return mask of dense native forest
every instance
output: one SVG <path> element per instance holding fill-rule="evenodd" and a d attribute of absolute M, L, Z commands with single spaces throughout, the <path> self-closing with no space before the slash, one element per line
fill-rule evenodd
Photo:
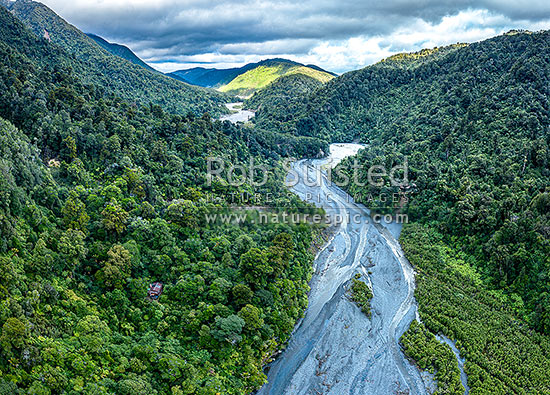
<path fill-rule="evenodd" d="M 449 246 L 434 225 L 413 224 L 405 227 L 400 240 L 406 255 L 417 271 L 417 289 L 415 294 L 423 323 L 412 325 L 402 338 L 405 350 L 422 368 L 435 369 L 440 393 L 463 394 L 456 360 L 450 349 L 433 340 L 433 333 L 441 333 L 456 341 L 456 345 L 466 362 L 464 366 L 471 394 L 514 394 L 533 393 L 544 394 L 550 392 L 550 337 L 536 331 L 518 314 L 523 302 L 519 296 L 487 285 L 475 264 L 479 263 L 459 248 Z"/>
<path fill-rule="evenodd" d="M 285 129 L 292 119 L 298 115 L 302 108 L 302 103 L 305 97 L 309 96 L 313 92 L 323 86 L 322 82 L 304 74 L 294 74 L 281 77 L 273 82 L 265 89 L 258 92 L 245 102 L 245 106 L 250 109 L 255 110 L 257 119 L 254 121 L 258 127 L 270 130 L 288 131 Z M 264 103 L 267 108 L 264 116 Z"/>
<path fill-rule="evenodd" d="M 314 156 L 327 151 L 326 141 L 361 141 L 368 145 L 358 156 L 362 164 L 408 165 L 408 199 L 391 206 L 379 196 L 400 191 L 386 182 L 379 186 L 350 184 L 347 191 L 377 212 L 406 212 L 413 223 L 405 226 L 400 241 L 417 274 L 416 296 L 422 323 L 414 322 L 402 338 L 403 351 L 420 367 L 435 373 L 440 393 L 463 393 L 452 350 L 434 339 L 439 332 L 454 340 L 463 357 L 471 393 L 550 393 L 550 150 L 550 33 L 513 32 L 482 42 L 399 55 L 324 83 L 302 74 L 279 77 L 245 103 L 258 111 L 252 127 L 212 121 L 231 97 L 214 91 L 190 86 L 142 68 L 113 55 L 39 3 L 20 0 L 10 6 L 11 13 L 0 7 L 0 364 L 0 393 L 186 394 L 247 393 L 259 387 L 265 379 L 261 369 L 286 340 L 306 304 L 307 283 L 311 275 L 311 245 L 319 241 L 320 230 L 304 224 L 209 223 L 206 214 L 227 212 L 235 196 L 270 193 L 274 208 L 315 210 L 283 192 L 281 158 Z M 220 180 L 207 184 L 206 157 L 219 156 L 227 163 L 245 163 L 251 158 L 270 169 L 268 183 L 260 188 L 245 184 L 235 188 Z M 370 292 L 357 278 L 350 296 L 368 315 Z M 162 281 L 165 289 L 157 302 L 147 299 L 147 291 L 152 281 Z M 346 160 L 339 167 L 349 174 L 352 161 Z"/>
<path fill-rule="evenodd" d="M 427 329 L 432 335 L 441 332 L 458 342 L 458 349 L 466 354 L 466 368 L 471 378 L 472 393 L 550 393 L 548 340 L 550 328 L 550 31 L 536 33 L 513 31 L 499 37 L 468 45 L 462 44 L 410 54 L 397 55 L 370 67 L 348 73 L 312 90 L 308 97 L 291 101 L 289 117 L 276 98 L 282 97 L 276 86 L 249 101 L 250 106 L 258 109 L 254 123 L 270 130 L 283 130 L 297 135 L 322 136 L 331 141 L 361 141 L 368 146 L 357 155 L 362 168 L 357 183 L 352 182 L 347 188 L 348 193 L 378 212 L 406 212 L 411 222 L 423 224 L 426 228 L 405 228 L 402 243 L 408 257 L 419 273 L 417 297 L 424 326 L 415 326 L 404 340 L 406 348 L 415 359 L 423 356 L 419 365 L 428 367 L 445 363 L 430 360 L 436 351 L 428 334 L 425 347 L 411 341 Z M 373 165 L 385 165 L 387 169 L 407 162 L 409 189 L 391 185 L 387 177 L 378 186 L 367 184 L 367 169 Z M 351 157 L 340 165 L 342 173 L 351 176 L 353 161 Z M 405 191 L 408 199 L 392 203 L 391 195 Z M 477 278 L 472 287 L 464 285 L 464 276 Z M 457 377 L 446 381 L 445 388 L 454 388 Z M 426 239 L 421 233 L 440 235 Z"/>
<path fill-rule="evenodd" d="M 306 295 L 311 274 L 312 244 L 320 238 L 320 231 L 305 223 L 255 225 L 250 222 L 208 222 L 206 214 L 222 213 L 227 206 L 253 204 L 234 202 L 235 196 L 271 193 L 273 206 L 290 210 L 303 206 L 297 197 L 287 195 L 282 185 L 285 174 L 281 165 L 282 156 L 310 156 L 327 149 L 325 142 L 313 138 L 279 134 L 214 120 L 202 110 L 212 108 L 221 95 L 189 87 L 169 78 L 178 90 L 169 91 L 164 82 L 144 93 L 130 79 L 141 77 L 149 85 L 157 82 L 147 70 L 126 74 L 134 66 L 122 63 L 124 70 L 108 68 L 111 60 L 95 68 L 93 55 L 85 60 L 64 48 L 69 40 L 55 41 L 65 31 L 52 29 L 52 42 L 30 30 L 5 8 L 0 7 L 0 246 L 0 393 L 186 394 L 249 393 L 266 380 L 261 368 L 286 340 L 307 303 Z M 206 157 L 217 156 L 227 163 L 247 163 L 250 158 L 270 169 L 267 183 L 259 188 L 248 183 L 235 187 L 218 178 L 207 184 Z M 165 287 L 157 301 L 147 299 L 149 284 L 160 280 Z M 184 99 L 176 105 L 160 106 L 158 102 L 174 100 L 170 92 Z M 109 72 L 129 81 L 104 84 Z M 131 85 L 136 97 L 132 101 L 118 94 Z M 151 94 L 157 87 L 169 96 L 157 102 Z M 25 2 L 20 7 L 36 6 L 38 10 L 47 10 L 43 6 Z M 104 54 L 99 46 L 89 53 Z M 68 34 L 82 34 L 71 28 Z"/>

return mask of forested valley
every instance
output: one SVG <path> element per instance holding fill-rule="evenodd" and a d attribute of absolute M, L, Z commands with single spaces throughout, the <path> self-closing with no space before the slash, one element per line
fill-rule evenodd
<path fill-rule="evenodd" d="M 204 214 L 223 211 L 233 203 L 232 196 L 272 193 L 274 206 L 291 210 L 303 205 L 297 197 L 287 195 L 281 185 L 285 175 L 280 163 L 283 156 L 312 156 L 327 146 L 319 139 L 272 133 L 213 120 L 204 110 L 220 111 L 214 104 L 224 97 L 171 80 L 166 84 L 185 99 L 165 108 L 151 95 L 152 89 L 134 94 L 140 87 L 134 85 L 129 96 L 121 97 L 125 84 L 114 81 L 106 85 L 108 65 L 98 67 L 30 30 L 4 8 L 0 7 L 0 201 L 0 393 L 186 394 L 249 393 L 266 380 L 261 367 L 286 340 L 307 303 L 308 281 L 311 275 L 312 243 L 321 231 L 307 224 L 206 223 Z M 207 157 L 213 156 L 230 163 L 247 163 L 251 158 L 270 169 L 268 182 L 260 188 L 247 183 L 236 188 L 220 180 L 206 183 Z M 157 301 L 146 297 L 153 281 L 163 282 L 164 290 Z M 136 77 L 155 83 L 153 73 L 124 64 Z M 213 103 L 203 99 L 204 94 L 213 95 Z M 96 73 L 82 76 L 84 70 Z"/>
<path fill-rule="evenodd" d="M 399 243 L 415 270 L 419 317 L 401 338 L 402 349 L 415 365 L 436 375 L 438 393 L 464 393 L 452 349 L 435 339 L 442 334 L 455 341 L 464 362 L 471 394 L 550 393 L 550 32 L 513 31 L 484 41 L 396 55 L 375 64 L 322 82 L 305 74 L 282 75 L 243 104 L 257 113 L 251 124 L 236 124 L 215 120 L 228 109 L 222 104 L 237 100 L 227 94 L 185 84 L 112 55 L 41 3 L 19 0 L 0 9 L 0 393 L 67 394 L 250 394 L 265 383 L 264 367 L 284 345 L 306 307 L 315 245 L 323 244 L 324 228 L 308 223 L 207 222 L 207 213 L 226 213 L 231 206 L 244 206 L 250 218 L 258 214 L 253 199 L 235 203 L 235 196 L 271 195 L 265 210 L 322 212 L 285 190 L 283 159 L 326 155 L 330 142 L 361 142 L 367 146 L 359 152 L 360 177 L 344 189 L 374 212 L 407 214 L 410 222 L 404 226 Z M 238 187 L 206 175 L 208 157 L 219 157 L 226 165 L 254 162 L 269 169 L 268 182 L 260 187 L 248 181 Z M 392 185 L 388 179 L 369 184 L 368 168 L 373 165 L 398 166 L 406 164 L 407 186 Z M 369 318 L 372 291 L 356 278 L 349 296 Z M 335 173 L 351 177 L 355 158 L 342 160 Z M 157 301 L 147 297 L 151 282 L 162 282 L 164 289 Z"/>
<path fill-rule="evenodd" d="M 432 335 L 442 333 L 453 339 L 464 356 L 472 393 L 546 393 L 550 391 L 549 363 L 550 309 L 550 44 L 550 32 L 512 31 L 506 34 L 477 43 L 456 45 L 394 56 L 364 69 L 347 73 L 323 86 L 312 87 L 304 98 L 292 100 L 274 83 L 272 89 L 248 101 L 250 107 L 259 109 L 254 123 L 273 130 L 283 130 L 296 135 L 321 136 L 330 141 L 360 141 L 368 146 L 357 155 L 360 166 L 358 182 L 353 182 L 354 158 L 343 160 L 338 169 L 352 181 L 345 189 L 358 201 L 362 201 L 376 213 L 407 213 L 411 224 L 405 226 L 401 241 L 407 256 L 417 271 L 418 287 L 416 293 L 423 326 L 411 328 L 403 340 L 406 351 L 424 368 L 443 367 L 449 373 L 439 391 L 458 394 L 456 361 L 436 349 L 441 345 L 435 341 L 419 341 L 422 329 Z M 376 183 L 369 183 L 367 169 L 373 165 L 382 165 L 387 169 L 407 163 L 407 187 L 392 185 L 387 177 L 375 178 Z M 302 91 L 303 83 L 287 81 Z M 292 116 L 287 116 L 284 107 L 290 108 Z M 402 198 L 392 200 L 394 193 Z"/>

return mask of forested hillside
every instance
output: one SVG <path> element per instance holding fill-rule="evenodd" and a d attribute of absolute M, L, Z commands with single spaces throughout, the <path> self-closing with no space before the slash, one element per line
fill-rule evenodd
<path fill-rule="evenodd" d="M 359 201 L 379 212 L 408 212 L 411 222 L 425 224 L 427 228 L 405 228 L 402 242 L 409 258 L 419 272 L 417 295 L 422 319 L 431 333 L 443 332 L 458 342 L 458 347 L 466 356 L 466 368 L 472 380 L 472 393 L 545 393 L 549 391 L 548 377 L 538 367 L 548 365 L 548 338 L 550 327 L 550 32 L 513 32 L 478 43 L 456 45 L 394 56 L 375 65 L 346 74 L 313 91 L 305 101 L 297 94 L 288 112 L 265 91 L 254 100 L 259 109 L 254 122 L 272 130 L 284 130 L 298 135 L 321 136 L 333 141 L 359 140 L 369 145 L 357 157 L 363 166 L 357 183 L 352 182 L 346 189 Z M 367 182 L 367 167 L 383 164 L 387 169 L 407 162 L 409 188 L 401 189 L 387 180 L 377 187 Z M 430 357 L 430 350 L 409 349 L 410 355 L 423 356 L 423 365 Z M 392 202 L 392 196 L 406 190 L 409 200 Z M 341 169 L 351 177 L 352 159 L 342 162 Z M 471 289 L 464 286 L 471 276 L 477 279 Z M 438 237 L 425 239 L 421 234 L 433 232 Z"/>
<path fill-rule="evenodd" d="M 417 274 L 416 298 L 422 323 L 414 323 L 401 339 L 405 353 L 424 369 L 435 371 L 440 393 L 462 393 L 455 357 L 434 338 L 439 332 L 454 340 L 463 357 L 471 394 L 550 394 L 550 32 L 513 32 L 477 43 L 461 44 L 393 56 L 374 65 L 337 77 L 315 67 L 274 59 L 229 79 L 230 73 L 207 77 L 232 94 L 253 95 L 244 105 L 257 111 L 253 125 L 235 125 L 215 120 L 231 96 L 209 89 L 191 86 L 112 55 L 41 3 L 19 0 L 0 7 L 0 393 L 19 394 L 244 394 L 258 389 L 266 379 L 262 369 L 287 339 L 306 306 L 313 259 L 312 245 L 321 241 L 322 228 L 306 223 L 256 224 L 250 221 L 207 221 L 208 215 L 244 212 L 247 219 L 258 217 L 257 204 L 267 204 L 262 210 L 320 211 L 285 193 L 283 157 L 312 157 L 327 151 L 327 141 L 360 141 L 368 145 L 357 157 L 363 166 L 358 179 L 347 186 L 347 192 L 377 212 L 407 212 L 412 223 L 405 226 L 400 241 Z M 247 165 L 251 159 L 269 169 L 267 184 L 256 187 L 250 181 L 238 186 L 207 175 L 207 157 L 220 157 L 225 164 Z M 394 166 L 407 164 L 407 186 L 367 183 L 370 165 Z M 146 297 L 151 283 L 159 280 L 165 286 L 158 300 Z M 357 300 L 367 314 L 370 294 L 364 284 Z M 352 159 L 340 163 L 341 175 L 352 175 Z M 256 194 L 270 199 L 259 203 L 249 197 Z M 394 193 L 408 197 L 393 202 Z"/>
<path fill-rule="evenodd" d="M 259 127 L 268 129 L 269 130 L 288 131 L 289 121 L 298 115 L 301 110 L 304 98 L 323 86 L 322 82 L 309 76 L 302 74 L 292 74 L 290 75 L 281 77 L 273 82 L 267 87 L 254 94 L 252 97 L 245 102 L 245 107 L 255 111 L 255 117 L 252 121 Z"/>
<path fill-rule="evenodd" d="M 29 31 L 4 8 L 0 8 L 0 283 L 0 393 L 173 394 L 249 393 L 264 382 L 262 366 L 287 338 L 306 305 L 312 258 L 310 247 L 317 231 L 306 224 L 275 224 L 258 226 L 248 222 L 207 222 L 205 214 L 222 213 L 241 193 L 271 193 L 274 207 L 298 208 L 299 198 L 286 196 L 282 183 L 285 174 L 280 165 L 281 154 L 313 155 L 326 144 L 316 139 L 280 135 L 211 120 L 211 116 L 180 115 L 156 104 L 141 105 L 114 95 L 112 87 L 100 85 L 109 69 L 106 62 L 91 77 L 82 71 L 94 72 L 93 63 L 85 64 L 50 41 Z M 259 188 L 246 183 L 237 188 L 217 179 L 210 186 L 206 181 L 206 157 L 218 156 L 228 163 L 247 163 L 250 158 L 270 169 L 268 184 Z M 146 298 L 150 282 L 161 281 L 165 290 L 157 301 Z M 126 78 L 118 67 L 111 72 Z M 166 87 L 149 85 L 152 92 Z"/>
<path fill-rule="evenodd" d="M 423 324 L 413 323 L 402 339 L 406 353 L 420 364 L 421 368 L 436 369 L 440 393 L 463 395 L 464 389 L 454 383 L 460 383 L 456 360 L 449 350 L 446 354 L 438 341 L 419 341 L 419 333 L 424 330 L 423 337 L 429 339 L 434 334 L 441 333 L 454 340 L 461 354 L 466 360 L 464 368 L 467 375 L 471 394 L 545 394 L 550 392 L 550 336 L 536 332 L 522 320 L 518 311 L 523 308 L 521 299 L 517 295 L 504 291 L 488 288 L 475 265 L 479 264 L 461 250 L 460 246 L 450 246 L 444 241 L 444 237 L 431 226 L 412 224 L 405 228 L 400 239 L 404 251 L 416 271 L 417 290 L 415 294 Z"/>
<path fill-rule="evenodd" d="M 221 104 L 230 100 L 219 93 L 215 91 L 187 85 L 159 73 L 147 70 L 128 61 L 112 54 L 103 49 L 93 40 L 76 28 L 65 21 L 44 5 L 38 2 L 23 0 L 18 0 L 10 5 L 10 11 L 34 32 L 38 37 L 43 38 L 46 31 L 51 44 L 59 46 L 68 53 L 74 55 L 66 57 L 65 62 L 78 76 L 83 83 L 100 86 L 126 100 L 142 105 L 147 105 L 151 103 L 161 105 L 167 110 L 184 115 L 191 111 L 197 115 L 207 112 L 215 116 L 226 109 Z M 13 30 L 7 33 L 15 37 L 5 36 L 4 41 L 9 43 L 9 40 L 26 40 L 26 34 L 21 37 L 16 37 L 19 31 Z M 4 20 L 6 27 L 9 27 L 10 20 Z"/>
<path fill-rule="evenodd" d="M 407 209 L 412 220 L 434 224 L 444 234 L 454 236 L 453 241 L 478 260 L 478 268 L 496 287 L 521 296 L 525 304 L 525 318 L 538 330 L 550 334 L 550 307 L 546 294 L 550 291 L 548 279 L 550 266 L 549 221 L 550 103 L 550 32 L 510 34 L 453 50 L 448 54 L 406 69 L 383 64 L 359 72 L 346 75 L 343 84 L 347 87 L 354 81 L 368 88 L 355 91 L 356 100 L 342 96 L 340 101 L 330 101 L 332 110 L 340 109 L 348 115 L 329 115 L 329 111 L 318 111 L 316 119 L 339 128 L 340 136 L 357 136 L 372 147 L 359 157 L 364 164 L 384 163 L 391 166 L 408 160 L 410 183 L 417 185 Z M 349 189 L 353 194 L 363 195 L 396 192 L 398 188 L 385 185 L 381 187 L 352 185 Z M 355 118 L 358 126 L 353 131 L 347 116 Z M 384 210 L 386 202 L 373 202 Z M 410 61 L 406 58 L 396 63 Z"/>

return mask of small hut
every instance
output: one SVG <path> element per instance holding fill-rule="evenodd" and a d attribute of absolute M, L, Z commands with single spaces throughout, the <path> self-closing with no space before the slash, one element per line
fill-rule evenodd
<path fill-rule="evenodd" d="M 157 300 L 160 296 L 162 293 L 164 287 L 162 283 L 160 282 L 153 282 L 150 286 L 148 292 L 148 297 L 153 300 Z"/>

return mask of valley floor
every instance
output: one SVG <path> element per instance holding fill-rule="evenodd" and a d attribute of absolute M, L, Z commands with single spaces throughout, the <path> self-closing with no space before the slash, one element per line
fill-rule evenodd
<path fill-rule="evenodd" d="M 414 277 L 412 268 L 406 260 L 396 239 L 399 229 L 392 226 L 395 235 L 382 225 L 374 224 L 364 206 L 357 204 L 342 191 L 326 181 L 319 170 L 329 159 L 310 161 L 298 161 L 294 168 L 300 174 L 301 180 L 293 189 L 302 199 L 307 199 L 310 193 L 332 217 L 349 214 L 354 220 L 343 220 L 338 231 L 316 258 L 308 306 L 305 316 L 294 332 L 285 351 L 269 368 L 268 382 L 258 394 L 302 394 L 311 393 L 338 394 L 393 393 L 404 389 L 416 394 L 427 393 L 420 372 L 406 360 L 400 348 L 399 338 L 414 318 L 416 309 L 414 301 Z M 370 319 L 353 303 L 345 295 L 351 279 L 358 272 L 372 287 L 374 296 L 371 301 L 372 315 Z M 331 157 L 342 157 L 344 152 L 354 153 L 357 147 L 343 145 L 331 145 Z M 316 178 L 322 180 L 319 187 L 307 187 L 306 182 L 311 183 Z"/>

